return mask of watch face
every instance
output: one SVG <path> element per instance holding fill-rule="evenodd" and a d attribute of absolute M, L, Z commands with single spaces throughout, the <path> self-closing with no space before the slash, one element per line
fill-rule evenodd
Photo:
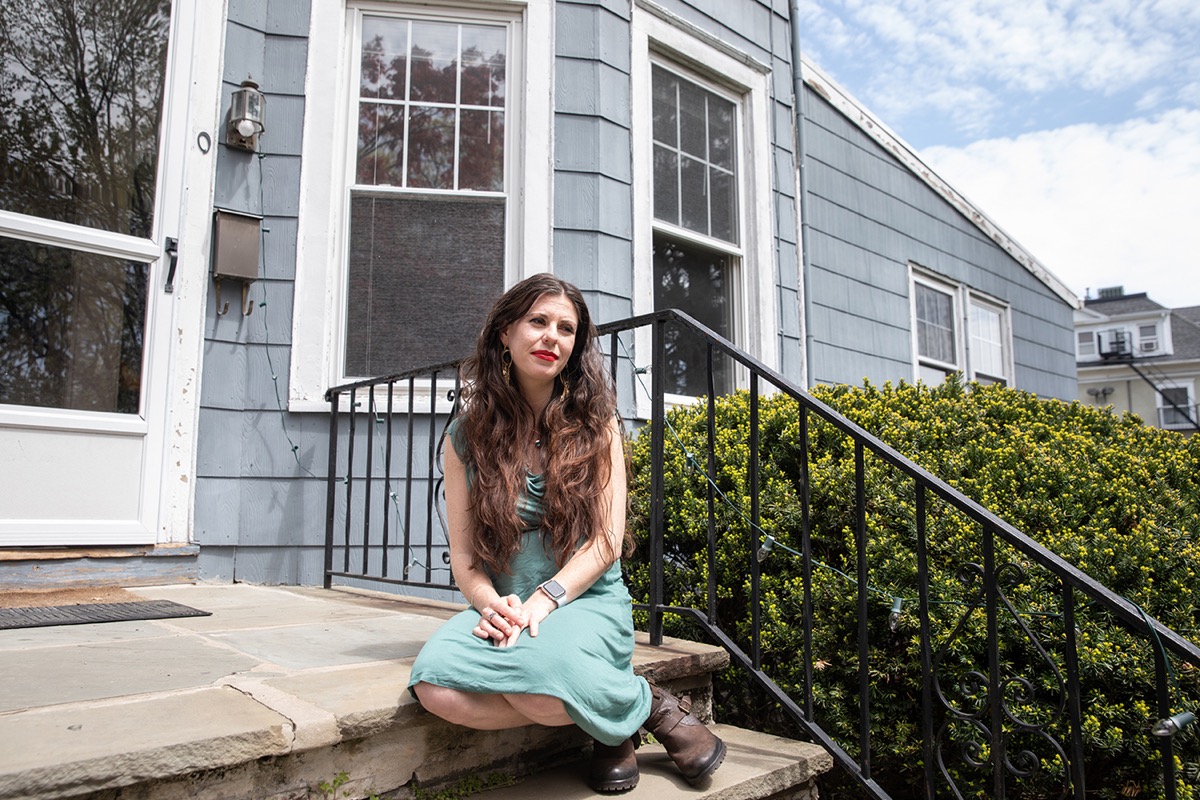
<path fill-rule="evenodd" d="M 543 584 L 546 591 L 552 598 L 559 599 L 566 595 L 565 589 L 556 580 L 549 580 Z"/>

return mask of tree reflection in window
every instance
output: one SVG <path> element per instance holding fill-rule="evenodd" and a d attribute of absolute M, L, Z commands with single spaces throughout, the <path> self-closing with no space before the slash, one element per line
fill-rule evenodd
<path fill-rule="evenodd" d="M 363 19 L 356 181 L 361 185 L 444 190 L 503 191 L 507 34 L 504 26 L 470 25 L 447 22 L 424 22 L 369 15 Z"/>
<path fill-rule="evenodd" d="M 672 241 L 664 236 L 656 235 L 654 241 L 655 308 L 674 308 L 683 311 L 725 338 L 730 338 L 730 318 L 729 277 L 731 257 L 699 246 Z M 676 326 L 668 325 L 665 336 L 665 384 L 667 392 L 692 396 L 708 395 L 707 344 L 695 335 Z M 731 361 L 717 351 L 714 355 L 714 390 L 717 395 L 733 391 Z"/>
<path fill-rule="evenodd" d="M 160 124 L 171 0 L 27 0 L 4 2 L 0 18 L 0 208 L 66 223 L 143 237 L 152 235 Z"/>
<path fill-rule="evenodd" d="M 0 237 L 0 402 L 4 404 L 133 414 L 139 411 L 149 265 L 90 253 Z"/>

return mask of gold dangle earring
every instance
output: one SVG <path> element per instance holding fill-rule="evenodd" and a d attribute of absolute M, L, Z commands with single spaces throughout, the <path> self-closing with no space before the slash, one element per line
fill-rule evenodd
<path fill-rule="evenodd" d="M 507 384 L 511 384 L 510 373 L 512 360 L 511 353 L 508 347 L 505 345 L 502 355 L 502 374 L 504 382 Z"/>
<path fill-rule="evenodd" d="M 562 377 L 562 389 L 560 397 L 561 402 L 566 403 L 570 395 L 570 388 L 567 379 L 564 377 Z"/>

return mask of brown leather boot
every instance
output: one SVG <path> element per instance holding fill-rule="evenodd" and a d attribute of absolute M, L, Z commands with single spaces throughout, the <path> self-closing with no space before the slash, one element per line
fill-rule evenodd
<path fill-rule="evenodd" d="M 726 745 L 699 720 L 690 713 L 690 702 L 680 700 L 668 692 L 651 683 L 652 697 L 651 712 L 643 727 L 663 744 L 668 754 L 690 784 L 695 785 L 711 775 L 721 764 L 726 754 Z"/>
<path fill-rule="evenodd" d="M 627 739 L 617 746 L 609 746 L 593 740 L 593 752 L 587 781 L 589 786 L 596 792 L 620 792 L 630 790 L 637 786 L 639 779 L 639 770 L 632 739 Z"/>

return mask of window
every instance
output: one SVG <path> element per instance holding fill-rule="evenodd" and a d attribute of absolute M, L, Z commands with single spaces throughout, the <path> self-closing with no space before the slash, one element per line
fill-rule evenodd
<path fill-rule="evenodd" d="M 1196 415 L 1197 411 L 1191 396 L 1191 390 L 1187 387 L 1159 388 L 1158 407 L 1159 405 L 1160 426 L 1164 428 L 1193 428 L 1197 419 Z"/>
<path fill-rule="evenodd" d="M 916 378 L 928 383 L 940 383 L 949 373 L 962 372 L 971 381 L 1006 384 L 1011 381 L 1011 338 L 1008 307 L 961 286 L 955 286 L 914 273 L 912 285 L 912 311 L 914 322 L 914 348 L 916 356 Z M 967 331 L 965 337 L 960 327 L 965 320 Z M 968 309 L 965 318 L 960 310 L 964 305 Z"/>
<path fill-rule="evenodd" d="M 467 356 L 490 304 L 515 279 L 549 268 L 551 227 L 550 103 L 528 104 L 525 99 L 551 97 L 552 49 L 526 46 L 550 38 L 550 0 L 531 0 L 505 10 L 366 2 L 341 10 L 314 3 L 306 106 L 290 398 L 291 410 L 322 409 L 324 389 L 349 379 L 384 375 Z"/>
<path fill-rule="evenodd" d="M 1158 351 L 1159 347 L 1158 327 L 1154 324 L 1144 324 L 1138 326 L 1139 351 L 1143 353 L 1150 353 Z"/>
<path fill-rule="evenodd" d="M 1005 309 L 971 296 L 969 301 L 970 309 L 969 325 L 970 335 L 970 368 L 973 379 L 982 383 L 1006 383 L 1007 368 L 1005 322 Z"/>
<path fill-rule="evenodd" d="M 735 271 L 740 263 L 737 167 L 737 107 L 734 103 L 656 64 L 653 69 L 653 215 L 658 224 L 654 236 L 654 299 L 656 308 L 679 308 L 727 339 L 734 330 L 732 291 Z M 666 334 L 667 391 L 692 396 L 707 394 L 707 347 L 700 341 L 672 327 Z M 726 357 L 714 363 L 714 390 L 720 395 L 732 390 L 732 369 Z M 677 227 L 695 235 L 684 237 L 671 232 Z"/>
<path fill-rule="evenodd" d="M 634 273 L 634 314 L 675 307 L 769 364 L 778 363 L 778 331 L 774 255 L 774 199 L 770 178 L 769 84 L 767 71 L 739 52 L 678 20 L 667 20 L 635 4 L 633 21 Z M 706 345 L 669 326 L 664 378 L 669 393 L 681 396 L 708 395 Z M 719 394 L 735 389 L 739 376 L 728 358 L 714 358 L 714 391 Z M 650 350 L 649 335 L 634 341 L 641 353 Z"/>
<path fill-rule="evenodd" d="M 1096 333 L 1092 331 L 1082 331 L 1077 333 L 1077 357 L 1080 359 L 1089 359 L 1096 356 Z"/>
<path fill-rule="evenodd" d="M 349 231 L 343 377 L 377 376 L 450 360 L 470 352 L 480 321 L 504 286 L 506 190 L 505 167 L 508 26 L 366 14 L 360 17 L 360 67 L 358 74 L 354 180 L 347 192 Z M 429 302 L 453 288 L 454 303 Z"/>
<path fill-rule="evenodd" d="M 107 1 L 87 16 L 52 13 L 42 2 L 12 5 L 0 34 L 0 104 L 5 110 L 0 126 L 0 229 L 8 235 L 0 236 L 0 404 L 137 415 L 143 410 L 143 360 L 146 338 L 150 265 L 159 255 L 154 236 L 160 134 L 170 22 L 170 4 L 133 5 Z M 63 41 L 73 41 L 79 49 L 71 58 L 63 58 Z M 112 25 L 109 16 L 121 18 L 122 25 Z"/>

